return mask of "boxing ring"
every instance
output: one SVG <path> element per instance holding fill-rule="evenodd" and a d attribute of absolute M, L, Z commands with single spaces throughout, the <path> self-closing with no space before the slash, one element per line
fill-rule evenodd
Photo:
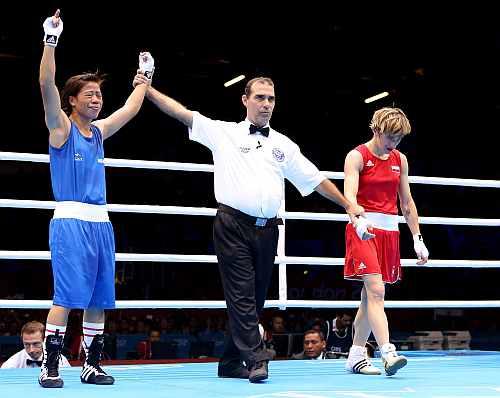
<path fill-rule="evenodd" d="M 92 386 L 80 384 L 79 378 L 80 368 L 62 369 L 65 386 L 62 390 L 41 389 L 37 382 L 38 369 L 14 369 L 0 372 L 0 391 L 2 396 L 34 393 L 41 396 L 87 395 L 90 389 L 93 396 L 123 397 L 143 395 L 150 397 L 245 397 L 250 398 L 284 397 L 307 398 L 348 397 L 500 397 L 500 381 L 496 381 L 500 372 L 500 352 L 471 351 L 427 352 L 404 352 L 411 359 L 405 370 L 392 377 L 352 375 L 345 372 L 343 360 L 314 361 L 275 361 L 270 364 L 270 379 L 265 383 L 254 385 L 245 380 L 219 379 L 216 375 L 216 363 L 152 365 L 132 365 L 110 366 L 111 374 L 117 379 L 114 386 Z M 327 265 L 343 265 L 344 258 L 308 257 L 285 256 L 285 235 L 286 220 L 348 221 L 346 214 L 286 212 L 284 199 L 279 214 L 285 222 L 281 228 L 276 263 L 279 267 L 278 278 L 279 282 L 278 299 L 266 301 L 266 307 L 287 308 L 356 308 L 360 301 L 290 300 L 287 296 L 287 264 Z M 421 301 L 409 300 L 389 301 L 385 302 L 385 308 L 500 308 L 500 300 L 431 300 Z M 225 308 L 225 301 L 169 300 L 164 301 L 144 300 L 117 300 L 116 309 L 188 308 L 201 309 Z M 215 216 L 216 208 L 109 204 L 108 211 L 115 212 L 205 216 Z M 106 167 L 116 167 L 213 172 L 212 165 L 105 158 Z M 116 261 L 217 263 L 215 256 L 204 255 L 116 253 Z M 417 184 L 452 185 L 464 187 L 500 188 L 500 181 L 410 176 L 410 183 Z M 420 224 L 500 227 L 500 219 L 419 217 Z M 466 260 L 443 260 L 429 260 L 425 268 L 500 268 L 500 261 Z M 54 209 L 56 202 L 12 199 L 0 199 L 0 208 Z M 14 251 L 0 250 L 0 259 L 50 260 L 50 251 Z M 52 300 L 0 300 L 0 308 L 49 309 Z M 0 152 L 0 160 L 10 161 L 49 163 L 49 155 L 22 153 Z M 416 259 L 402 259 L 402 267 L 416 267 Z M 343 179 L 343 173 L 323 172 L 330 179 Z M 404 217 L 399 217 L 399 223 L 405 223 Z M 380 364 L 380 359 L 375 359 L 375 365 Z"/>
<path fill-rule="evenodd" d="M 467 355 L 453 352 L 448 355 L 441 353 L 420 351 L 408 354 L 409 362 L 406 368 L 393 377 L 348 374 L 344 369 L 344 360 L 308 361 L 297 360 L 283 361 L 272 361 L 269 366 L 270 378 L 266 383 L 254 384 L 242 379 L 219 379 L 216 375 L 216 363 L 116 366 L 106 367 L 117 381 L 113 386 L 85 385 L 79 382 L 80 367 L 62 368 L 61 374 L 65 382 L 64 389 L 42 389 L 37 382 L 39 369 L 9 369 L 0 371 L 0 394 L 5 397 L 23 396 L 88 398 L 89 397 L 124 398 L 142 397 L 153 398 L 220 398 L 224 397 L 245 398 L 321 398 L 344 397 L 379 398 L 402 397 L 406 398 L 425 397 L 447 398 L 468 397 L 500 397 L 500 353 L 479 352 L 474 355 Z M 380 360 L 376 359 L 373 364 L 381 365 Z"/>

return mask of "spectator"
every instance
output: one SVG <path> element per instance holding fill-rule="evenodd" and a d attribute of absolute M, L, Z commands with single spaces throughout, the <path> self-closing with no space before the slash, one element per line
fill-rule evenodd
<path fill-rule="evenodd" d="M 337 357 L 347 357 L 353 342 L 352 327 L 353 316 L 349 313 L 340 311 L 334 319 L 330 321 L 325 321 L 325 332 L 327 350 L 332 353 Z"/>
<path fill-rule="evenodd" d="M 267 349 L 273 360 L 277 356 L 282 357 L 288 355 L 288 335 L 285 339 L 279 336 L 286 334 L 285 322 L 284 318 L 280 315 L 276 315 L 272 317 L 270 325 L 270 330 L 265 330 L 263 338 L 264 342 Z"/>
<path fill-rule="evenodd" d="M 138 359 L 152 359 L 152 343 L 159 342 L 161 338 L 161 332 L 157 329 L 151 329 L 148 340 L 144 341 L 140 341 L 137 345 L 136 349 L 138 354 Z"/>

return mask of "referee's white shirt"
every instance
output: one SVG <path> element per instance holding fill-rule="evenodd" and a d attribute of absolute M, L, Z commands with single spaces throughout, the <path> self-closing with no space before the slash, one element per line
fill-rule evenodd
<path fill-rule="evenodd" d="M 28 354 L 25 349 L 23 349 L 10 357 L 8 360 L 3 363 L 1 367 L 2 369 L 11 368 L 26 368 L 39 367 L 35 364 L 27 365 L 27 359 L 33 359 Z M 59 367 L 69 367 L 71 366 L 66 358 L 62 354 L 59 363 Z"/>
<path fill-rule="evenodd" d="M 215 170 L 214 177 L 214 189 L 217 202 L 224 204 L 256 217 L 269 218 L 275 217 L 280 207 L 284 189 L 284 177 L 292 182 L 303 196 L 310 194 L 326 177 L 322 175 L 315 165 L 302 155 L 298 146 L 288 138 L 271 128 L 268 137 L 258 134 L 249 134 L 250 123 L 248 119 L 239 123 L 222 121 L 209 119 L 197 112 L 193 112 L 193 124 L 189 131 L 189 138 L 209 148 L 212 152 Z"/>

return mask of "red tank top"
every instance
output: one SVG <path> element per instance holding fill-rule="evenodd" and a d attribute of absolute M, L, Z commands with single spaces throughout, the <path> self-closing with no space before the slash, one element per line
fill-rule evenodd
<path fill-rule="evenodd" d="M 388 159 L 382 160 L 373 155 L 366 146 L 363 144 L 355 148 L 362 155 L 363 161 L 363 168 L 359 175 L 359 183 L 357 197 L 358 204 L 364 207 L 365 211 L 370 212 L 377 212 L 387 214 L 398 214 L 397 197 L 400 180 L 401 164 L 400 152 L 396 150 L 391 151 Z"/>

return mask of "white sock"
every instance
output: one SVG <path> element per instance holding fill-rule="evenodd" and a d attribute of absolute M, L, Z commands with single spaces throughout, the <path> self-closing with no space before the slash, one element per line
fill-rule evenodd
<path fill-rule="evenodd" d="M 382 356 L 385 356 L 391 352 L 397 354 L 396 351 L 395 347 L 393 344 L 389 343 L 385 343 L 381 348 L 380 351 Z"/>
<path fill-rule="evenodd" d="M 46 339 L 48 335 L 55 335 L 56 331 L 58 331 L 59 335 L 61 335 L 63 338 L 64 340 L 64 336 L 66 331 L 67 326 L 63 326 L 46 323 L 45 330 L 45 337 Z"/>
<path fill-rule="evenodd" d="M 352 345 L 349 351 L 349 358 L 364 358 L 365 356 L 365 347 L 360 346 Z"/>
<path fill-rule="evenodd" d="M 104 323 L 97 323 L 83 322 L 83 330 L 84 348 L 86 353 L 92 342 L 95 335 L 102 334 L 103 334 L 104 330 Z"/>

